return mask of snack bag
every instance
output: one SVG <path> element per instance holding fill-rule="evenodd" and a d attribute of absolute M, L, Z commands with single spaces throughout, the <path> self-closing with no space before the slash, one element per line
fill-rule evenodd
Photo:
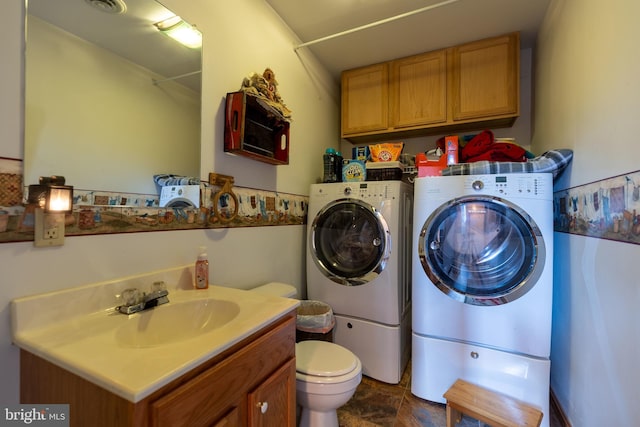
<path fill-rule="evenodd" d="M 371 158 L 372 161 L 377 162 L 398 161 L 404 145 L 403 142 L 397 142 L 393 143 L 385 143 L 373 145 L 370 146 Z"/>

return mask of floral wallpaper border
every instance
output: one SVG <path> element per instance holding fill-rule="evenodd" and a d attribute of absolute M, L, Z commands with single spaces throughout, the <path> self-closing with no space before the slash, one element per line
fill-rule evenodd
<path fill-rule="evenodd" d="M 554 231 L 618 241 L 634 244 L 640 244 L 640 170 L 606 179 L 560 191 L 554 192 Z"/>
<path fill-rule="evenodd" d="M 159 207 L 159 195 L 142 194 L 74 189 L 74 204 L 73 211 L 65 216 L 65 236 L 71 236 L 193 229 L 301 225 L 306 223 L 308 196 L 241 187 L 232 187 L 238 201 L 238 215 L 231 221 L 221 221 L 214 213 L 213 204 L 214 196 L 219 188 L 203 182 L 200 186 L 202 204 L 199 208 L 191 207 Z M 26 241 L 33 241 L 34 216 L 26 202 L 27 188 L 22 185 L 21 160 L 0 158 L 0 187 L 11 191 L 0 191 L 0 243 Z M 217 210 L 222 216 L 230 209 L 227 198 L 219 198 Z"/>

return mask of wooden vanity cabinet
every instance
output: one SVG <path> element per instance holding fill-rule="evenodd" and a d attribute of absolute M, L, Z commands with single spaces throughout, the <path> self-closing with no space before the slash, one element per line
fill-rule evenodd
<path fill-rule="evenodd" d="M 342 137 L 353 142 L 370 141 L 400 137 L 408 137 L 463 130 L 511 126 L 519 114 L 519 32 L 436 51 L 408 57 L 342 72 Z"/>
<path fill-rule="evenodd" d="M 257 426 L 272 427 L 295 426 L 295 310 L 273 324 L 254 334 L 216 357 L 168 384 L 137 403 L 132 403 L 45 360 L 21 349 L 21 403 L 70 403 L 70 426 L 125 426 L 173 427 L 184 426 Z"/>

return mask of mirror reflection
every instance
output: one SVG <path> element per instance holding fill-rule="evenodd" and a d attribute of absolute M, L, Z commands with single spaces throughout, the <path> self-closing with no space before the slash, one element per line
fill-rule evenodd
<path fill-rule="evenodd" d="M 201 48 L 185 47 L 159 31 L 153 24 L 175 15 L 154 0 L 28 0 L 25 77 L 25 126 L 24 185 L 37 183 L 40 176 L 63 175 L 69 184 L 79 189 L 152 194 L 158 194 L 153 178 L 156 173 L 200 177 L 200 86 Z"/>

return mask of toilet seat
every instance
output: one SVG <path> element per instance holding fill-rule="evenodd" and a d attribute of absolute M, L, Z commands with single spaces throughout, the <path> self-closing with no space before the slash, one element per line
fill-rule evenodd
<path fill-rule="evenodd" d="M 310 340 L 296 343 L 296 376 L 297 380 L 311 383 L 339 383 L 349 381 L 358 375 L 361 371 L 361 365 L 359 360 L 352 352 L 345 348 L 331 342 Z"/>

